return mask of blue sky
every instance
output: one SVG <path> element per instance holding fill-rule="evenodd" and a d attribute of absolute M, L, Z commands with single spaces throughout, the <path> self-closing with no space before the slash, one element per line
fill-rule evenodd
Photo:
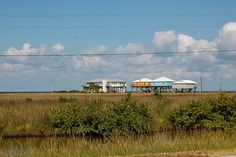
<path fill-rule="evenodd" d="M 177 0 L 101 0 L 97 1 L 87 0 L 60 1 L 50 0 L 43 0 L 39 1 L 33 0 L 0 0 L 0 54 L 50 54 L 55 53 L 59 54 L 76 53 L 120 53 L 140 51 L 144 52 L 163 51 L 189 51 L 206 50 L 235 49 L 236 35 L 236 1 L 234 0 Z M 98 78 L 114 78 L 127 80 L 128 82 L 143 77 L 147 77 L 154 79 L 163 75 L 176 80 L 183 79 L 191 79 L 198 82 L 201 75 L 203 76 L 205 90 L 218 90 L 220 80 L 222 80 L 224 90 L 236 90 L 235 71 L 236 52 L 230 52 L 227 54 L 223 53 L 211 54 L 193 54 L 166 56 L 158 56 L 148 55 L 133 57 L 100 57 L 96 56 L 90 57 L 63 57 L 59 58 L 47 57 L 27 57 L 23 58 L 5 57 L 0 57 L 0 91 L 41 91 L 65 89 L 81 89 L 81 85 L 87 80 Z"/>

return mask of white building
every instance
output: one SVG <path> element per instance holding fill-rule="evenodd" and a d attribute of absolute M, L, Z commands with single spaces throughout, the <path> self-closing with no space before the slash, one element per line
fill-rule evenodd
<path fill-rule="evenodd" d="M 126 92 L 127 86 L 127 82 L 122 80 L 114 79 L 94 79 L 96 80 L 91 80 L 86 82 L 86 85 L 83 86 L 84 90 L 84 91 L 89 92 L 101 92 L 108 93 L 106 92 L 122 93 Z"/>
<path fill-rule="evenodd" d="M 197 82 L 196 82 L 189 80 L 180 80 L 182 81 L 178 81 L 174 82 L 173 86 L 172 87 L 173 90 L 177 92 L 195 92 L 197 87 Z"/>

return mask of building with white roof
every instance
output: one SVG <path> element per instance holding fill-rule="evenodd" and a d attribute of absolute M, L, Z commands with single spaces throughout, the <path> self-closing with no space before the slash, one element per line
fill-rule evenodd
<path fill-rule="evenodd" d="M 164 91 L 171 91 L 174 80 L 171 79 L 163 76 L 161 77 L 160 77 L 156 79 L 155 78 L 152 82 L 152 86 L 154 91 L 161 91 L 159 92 Z"/>
<path fill-rule="evenodd" d="M 89 92 L 105 92 L 105 93 L 109 92 L 113 92 L 122 93 L 126 92 L 127 86 L 127 82 L 123 80 L 115 79 L 94 79 L 96 80 L 91 80 L 86 82 L 86 85 L 83 86 L 84 91 Z"/>
<path fill-rule="evenodd" d="M 172 87 L 173 91 L 178 92 L 195 92 L 197 87 L 197 82 L 195 82 L 191 80 L 183 80 L 179 81 L 175 81 Z"/>
<path fill-rule="evenodd" d="M 172 79 L 168 78 L 164 76 L 159 77 L 159 78 L 152 80 L 148 78 L 143 78 L 136 80 L 132 81 L 132 83 L 131 85 L 132 89 L 136 89 L 136 91 L 149 92 L 153 91 L 156 92 L 192 92 L 196 91 L 197 86 L 197 82 L 195 82 L 191 80 L 187 80 L 175 81 Z"/>
<path fill-rule="evenodd" d="M 133 81 L 132 82 L 131 86 L 132 90 L 134 88 L 137 90 L 135 91 L 139 90 L 147 92 L 151 91 L 151 88 L 152 80 L 148 78 L 143 78 Z"/>

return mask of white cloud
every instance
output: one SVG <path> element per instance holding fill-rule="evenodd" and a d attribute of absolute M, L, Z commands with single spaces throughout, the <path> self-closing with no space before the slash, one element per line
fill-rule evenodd
<path fill-rule="evenodd" d="M 107 46 L 103 45 L 100 45 L 96 47 L 91 47 L 84 50 L 83 53 L 89 54 L 104 53 L 108 53 L 112 50 Z"/>
<path fill-rule="evenodd" d="M 188 51 L 195 41 L 192 37 L 182 34 L 179 34 L 177 38 L 176 36 L 177 42 L 178 40 L 177 51 L 179 51 L 183 52 Z"/>
<path fill-rule="evenodd" d="M 218 36 L 215 41 L 217 44 L 219 49 L 234 50 L 236 50 L 236 22 L 230 22 L 232 23 L 228 23 L 223 26 L 224 27 L 220 29 Z M 228 55 L 232 55 L 236 56 L 236 51 L 229 51 L 231 52 L 227 52 L 224 54 Z"/>
<path fill-rule="evenodd" d="M 217 41 L 219 48 L 224 49 L 236 49 L 236 23 L 228 23 L 224 25 L 222 29 L 220 29 L 216 43 Z"/>
<path fill-rule="evenodd" d="M 52 52 L 58 54 L 64 51 L 64 45 L 63 45 L 59 43 L 58 43 L 54 45 L 53 45 L 51 49 L 52 49 Z"/>
<path fill-rule="evenodd" d="M 86 68 L 94 68 L 98 67 L 98 68 L 107 63 L 103 58 L 94 56 L 88 57 L 84 56 L 80 57 L 81 56 L 77 57 L 73 57 L 73 61 L 74 65 L 77 70 L 89 70 Z"/>
<path fill-rule="evenodd" d="M 77 57 L 73 57 L 73 64 L 75 69 L 81 71 L 91 71 L 91 69 L 97 69 L 95 68 L 101 69 L 101 67 L 106 65 L 107 63 L 106 59 L 104 57 L 98 56 L 75 56 Z M 83 51 L 84 54 L 103 54 L 108 53 L 112 50 L 110 48 L 104 45 L 98 45 L 100 46 L 88 48 Z"/>
<path fill-rule="evenodd" d="M 140 43 L 130 43 L 132 42 L 128 43 L 127 45 L 123 46 L 119 46 L 115 49 L 116 53 L 122 53 L 120 54 L 125 53 L 139 53 L 144 51 L 145 50 L 143 45 Z"/>
<path fill-rule="evenodd" d="M 170 31 L 161 32 L 157 32 L 154 34 L 153 43 L 157 50 L 158 51 L 167 51 L 172 50 L 172 47 L 174 47 L 176 43 L 177 39 L 177 35 L 174 31 L 170 30 Z"/>

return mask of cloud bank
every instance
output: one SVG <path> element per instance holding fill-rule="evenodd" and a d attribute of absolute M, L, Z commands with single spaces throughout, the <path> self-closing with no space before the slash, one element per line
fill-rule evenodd
<path fill-rule="evenodd" d="M 148 54 L 144 55 L 130 56 L 80 56 L 64 58 L 47 57 L 41 57 L 35 58 L 24 56 L 26 57 L 9 57 L 5 60 L 0 62 L 0 69 L 1 73 L 0 78 L 9 77 L 24 77 L 20 75 L 25 72 L 29 78 L 39 77 L 36 73 L 44 74 L 41 77 L 58 77 L 58 72 L 53 74 L 51 71 L 58 69 L 63 79 L 71 77 L 83 83 L 87 79 L 94 79 L 94 77 L 115 78 L 124 79 L 129 81 L 143 77 L 149 77 L 154 79 L 163 75 L 172 78 L 176 80 L 181 79 L 191 79 L 198 82 L 201 75 L 206 80 L 214 83 L 205 86 L 210 89 L 216 89 L 217 80 L 227 80 L 226 85 L 229 90 L 236 90 L 236 63 L 236 51 L 221 52 L 215 53 L 205 53 L 203 52 L 189 53 L 195 51 L 208 51 L 231 50 L 236 50 L 236 22 L 231 22 L 224 25 L 218 32 L 218 34 L 212 42 L 205 39 L 196 39 L 186 34 L 183 34 L 170 30 L 159 32 L 155 32 L 150 42 L 152 42 L 152 47 L 150 48 L 145 47 L 142 43 L 136 42 L 132 42 L 112 48 L 106 45 L 101 45 L 85 49 L 82 53 L 94 54 L 99 53 L 114 53 L 118 54 L 131 53 L 173 52 L 186 52 L 184 53 L 178 53 L 162 55 Z M 67 53 L 64 45 L 57 43 L 50 47 L 42 44 L 38 46 L 34 47 L 28 43 L 24 43 L 22 47 L 18 49 L 10 46 L 4 53 L 9 55 L 16 54 L 21 54 L 25 55 L 32 54 L 60 54 Z M 22 71 L 22 73 L 16 73 L 16 71 Z M 229 85 L 233 84 L 235 88 Z"/>

